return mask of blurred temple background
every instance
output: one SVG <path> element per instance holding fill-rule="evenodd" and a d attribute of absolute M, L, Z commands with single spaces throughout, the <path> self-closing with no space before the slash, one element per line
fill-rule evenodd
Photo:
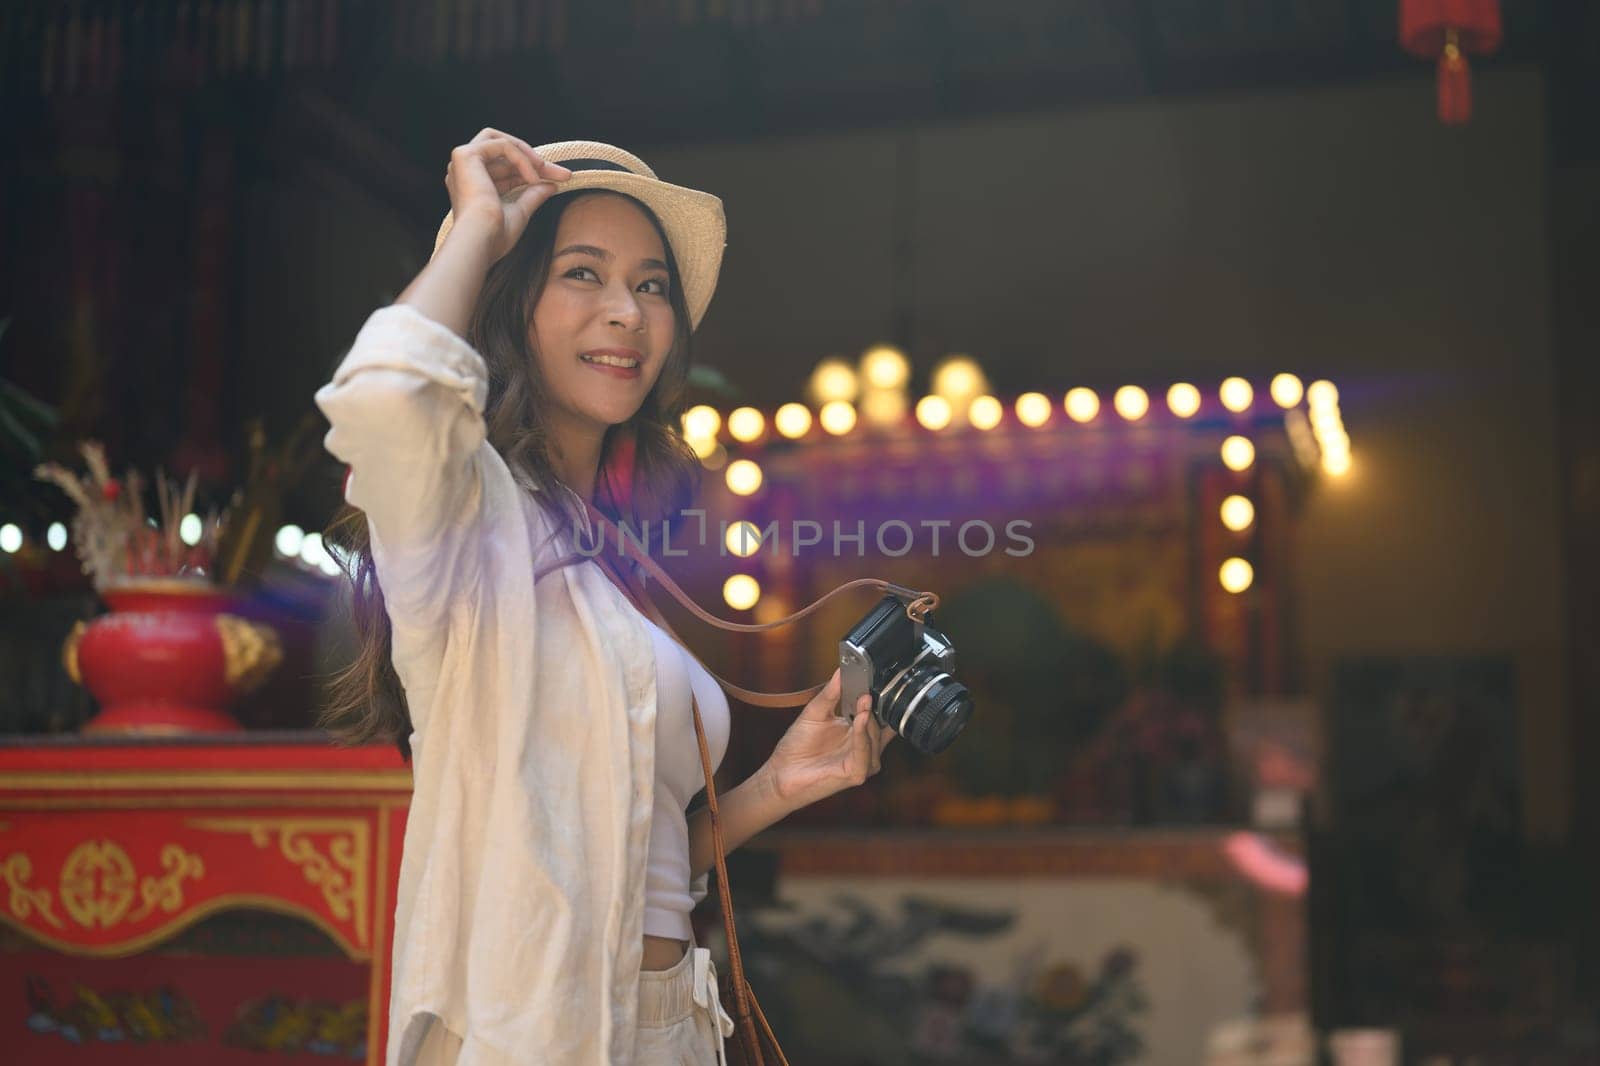
<path fill-rule="evenodd" d="M 702 457 L 707 536 L 662 563 L 703 606 L 732 620 L 778 619 L 855 576 L 932 589 L 978 711 L 949 751 L 928 757 L 896 742 L 871 782 L 792 816 L 729 858 L 749 976 L 795 1064 L 1600 1062 L 1600 790 L 1585 770 L 1600 753 L 1600 312 L 1600 8 L 1580 0 L 850 0 L 11 0 L 0 17 L 0 825 L 0 1041 L 30 1063 L 381 1061 L 392 894 L 410 775 L 393 748 L 339 749 L 313 728 L 327 677 L 350 659 L 347 593 L 320 537 L 342 496 L 312 400 L 364 321 L 421 270 L 448 202 L 442 180 L 450 149 L 490 125 L 537 143 L 592 138 L 639 153 L 663 179 L 721 195 L 730 229 L 718 292 L 695 340 L 695 398 L 683 430 Z M 842 598 L 792 628 L 737 637 L 699 624 L 662 594 L 659 603 L 713 671 L 765 692 L 818 683 L 871 598 Z M 84 478 L 86 440 L 102 442 L 109 470 L 85 478 L 90 509 L 168 520 L 109 564 L 137 578 L 96 590 L 73 548 L 79 505 L 32 470 L 52 461 Z M 736 704 L 723 788 L 759 767 L 789 715 Z M 712 899 L 695 916 L 702 942 L 725 950 Z M 203 556 L 206 581 L 170 580 Z"/>

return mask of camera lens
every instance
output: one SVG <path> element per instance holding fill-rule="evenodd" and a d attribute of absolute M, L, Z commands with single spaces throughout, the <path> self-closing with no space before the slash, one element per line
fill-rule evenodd
<path fill-rule="evenodd" d="M 975 706 L 967 687 L 936 666 L 930 664 L 909 670 L 892 689 L 881 694 L 878 713 L 881 722 L 893 728 L 915 748 L 925 754 L 938 754 L 953 742 L 965 726 Z"/>

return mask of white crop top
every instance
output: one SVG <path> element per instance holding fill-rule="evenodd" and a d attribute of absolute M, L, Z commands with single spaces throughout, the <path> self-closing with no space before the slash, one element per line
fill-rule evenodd
<path fill-rule="evenodd" d="M 704 787 L 705 780 L 689 697 L 691 683 L 698 702 L 714 772 L 720 766 L 727 749 L 730 730 L 729 708 L 725 693 L 709 672 L 666 632 L 645 618 L 654 645 L 657 668 L 657 718 L 655 730 L 655 798 L 648 849 L 643 934 L 683 940 L 691 939 L 690 911 L 705 894 L 704 880 L 691 887 L 688 846 L 687 806 Z"/>

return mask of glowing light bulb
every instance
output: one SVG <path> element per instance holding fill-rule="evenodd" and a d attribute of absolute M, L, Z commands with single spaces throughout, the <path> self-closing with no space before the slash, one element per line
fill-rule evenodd
<path fill-rule="evenodd" d="M 921 398 L 917 403 L 915 411 L 918 422 L 925 428 L 934 431 L 940 430 L 949 425 L 952 415 L 951 403 L 944 396 L 931 394 Z"/>
<path fill-rule="evenodd" d="M 860 363 L 861 375 L 870 387 L 881 389 L 897 389 L 905 386 L 909 378 L 909 363 L 905 355 L 897 347 L 881 345 L 870 349 L 863 354 Z"/>
<path fill-rule="evenodd" d="M 760 530 L 755 524 L 747 520 L 739 520 L 729 525 L 725 537 L 725 545 L 728 551 L 741 558 L 750 556 L 760 549 L 762 541 Z"/>
<path fill-rule="evenodd" d="M 69 537 L 67 528 L 63 523 L 55 522 L 48 527 L 47 534 L 47 544 L 52 550 L 59 551 L 63 550 L 67 545 Z"/>
<path fill-rule="evenodd" d="M 904 420 L 909 407 L 909 400 L 901 389 L 883 389 L 873 388 L 865 391 L 862 396 L 860 406 L 860 414 L 866 421 L 878 426 L 893 426 Z"/>
<path fill-rule="evenodd" d="M 816 403 L 825 404 L 835 401 L 853 401 L 858 394 L 859 382 L 856 372 L 849 364 L 838 358 L 830 358 L 820 361 L 813 371 L 808 384 L 809 397 Z"/>
<path fill-rule="evenodd" d="M 1226 591 L 1236 594 L 1246 591 L 1253 582 L 1253 567 L 1246 559 L 1233 557 L 1226 560 L 1221 566 L 1219 572 L 1219 579 L 1222 586 Z"/>
<path fill-rule="evenodd" d="M 1136 421 L 1144 417 L 1149 409 L 1149 399 L 1145 390 L 1137 386 L 1129 385 L 1118 389 L 1114 395 L 1113 404 L 1118 414 L 1127 421 Z"/>
<path fill-rule="evenodd" d="M 1313 428 L 1319 436 L 1342 432 L 1342 417 L 1337 404 L 1312 408 L 1310 419 Z"/>
<path fill-rule="evenodd" d="M 1306 390 L 1306 399 L 1308 404 L 1313 411 L 1337 406 L 1339 398 L 1338 389 L 1328 380 L 1319 380 L 1310 384 Z"/>
<path fill-rule="evenodd" d="M 1202 398 L 1198 388 L 1189 383 L 1177 383 L 1170 387 L 1167 393 L 1168 407 L 1175 416 L 1184 419 L 1192 418 L 1200 409 Z"/>
<path fill-rule="evenodd" d="M 1247 498 L 1241 495 L 1230 495 L 1222 501 L 1220 509 L 1220 518 L 1226 528 L 1234 532 L 1242 532 L 1253 523 L 1255 514 L 1254 504 Z"/>
<path fill-rule="evenodd" d="M 779 433 L 788 439 L 796 439 L 804 436 L 811 429 L 812 417 L 810 410 L 803 404 L 792 402 L 779 407 L 774 416 L 774 424 Z"/>
<path fill-rule="evenodd" d="M 1284 409 L 1292 408 L 1299 404 L 1305 390 L 1300 378 L 1290 373 L 1280 373 L 1272 379 L 1269 390 L 1274 402 Z"/>
<path fill-rule="evenodd" d="M 931 380 L 932 393 L 942 397 L 954 404 L 964 404 L 972 398 L 983 393 L 988 386 L 985 376 L 975 361 L 964 355 L 952 355 L 934 370 Z"/>
<path fill-rule="evenodd" d="M 729 464 L 725 474 L 726 485 L 735 495 L 748 496 L 759 490 L 763 481 L 763 473 L 761 467 L 752 460 L 740 459 Z"/>
<path fill-rule="evenodd" d="M 987 430 L 995 428 L 1003 418 L 1003 406 L 997 398 L 991 395 L 983 395 L 974 399 L 968 407 L 968 421 L 980 430 Z M 1046 399 L 1046 411 L 1048 414 L 1048 403 Z"/>
<path fill-rule="evenodd" d="M 755 610 L 755 619 L 757 623 L 765 625 L 779 622 L 793 612 L 781 595 L 774 593 L 762 597 L 757 604 Z"/>
<path fill-rule="evenodd" d="M 299 556 L 305 537 L 305 532 L 298 526 L 291 523 L 280 528 L 275 535 L 274 544 L 278 553 L 287 558 L 294 558 Z"/>
<path fill-rule="evenodd" d="M 756 604 L 760 597 L 761 592 L 759 584 L 754 577 L 742 574 L 734 574 L 726 580 L 723 587 L 724 601 L 734 610 L 747 610 Z"/>
<path fill-rule="evenodd" d="M 0 551 L 9 554 L 15 553 L 21 549 L 24 537 L 20 527 L 12 523 L 7 523 L 0 527 Z"/>
<path fill-rule="evenodd" d="M 744 406 L 734 409 L 729 415 L 727 421 L 729 433 L 735 440 L 748 443 L 757 440 L 765 430 L 765 419 L 761 412 L 754 407 Z"/>
<path fill-rule="evenodd" d="M 1079 423 L 1086 423 L 1095 418 L 1099 411 L 1100 403 L 1098 396 L 1091 389 L 1080 387 L 1069 390 L 1064 400 L 1064 409 L 1071 419 Z"/>
<path fill-rule="evenodd" d="M 715 438 L 721 427 L 721 418 L 716 409 L 708 405 L 696 405 L 685 412 L 682 417 L 683 435 L 691 440 L 695 438 Z"/>
<path fill-rule="evenodd" d="M 722 446 L 715 437 L 703 436 L 691 436 L 686 438 L 687 442 L 698 458 L 705 461 Z"/>
<path fill-rule="evenodd" d="M 1255 459 L 1255 448 L 1252 442 L 1247 438 L 1235 435 L 1227 438 L 1221 446 L 1221 459 L 1230 470 L 1241 472 L 1250 468 Z"/>
<path fill-rule="evenodd" d="M 1019 421 L 1031 428 L 1041 427 L 1049 421 L 1052 413 L 1052 403 L 1043 393 L 1029 392 L 1018 396 L 1015 402 L 1015 410 Z"/>
<path fill-rule="evenodd" d="M 1230 377 L 1222 382 L 1219 391 L 1219 398 L 1225 408 L 1234 413 L 1243 413 L 1248 411 L 1253 401 L 1253 389 L 1248 381 L 1240 377 Z"/>
<path fill-rule="evenodd" d="M 833 435 L 842 435 L 848 433 L 856 424 L 856 410 L 848 401 L 838 400 L 824 404 L 817 417 L 824 430 Z"/>
<path fill-rule="evenodd" d="M 305 535 L 298 556 L 301 561 L 312 567 L 320 567 L 328 557 L 322 541 L 321 533 L 311 532 Z"/>
<path fill-rule="evenodd" d="M 192 547 L 198 544 L 203 533 L 203 522 L 197 514 L 191 513 L 184 515 L 179 524 L 179 536 L 184 544 Z"/>

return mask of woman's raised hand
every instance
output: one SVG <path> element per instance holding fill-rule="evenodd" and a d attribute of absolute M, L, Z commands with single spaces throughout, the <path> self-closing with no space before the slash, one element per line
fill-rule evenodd
<path fill-rule="evenodd" d="M 542 159 L 525 141 L 493 129 L 484 129 L 470 142 L 453 149 L 445 180 L 451 199 L 452 227 L 442 246 L 394 302 L 407 305 L 465 338 L 488 270 L 518 242 L 536 208 L 556 192 L 559 184 L 572 177 L 570 169 Z M 506 201 L 501 195 L 520 188 L 521 192 Z"/>
<path fill-rule="evenodd" d="M 453 148 L 445 179 L 454 220 L 447 244 L 458 233 L 486 243 L 491 262 L 499 260 L 516 244 L 538 206 L 558 191 L 559 183 L 571 178 L 571 171 L 557 163 L 546 161 L 521 138 L 487 127 L 467 143 Z M 509 199 L 502 199 L 504 194 L 522 186 L 521 193 Z"/>

